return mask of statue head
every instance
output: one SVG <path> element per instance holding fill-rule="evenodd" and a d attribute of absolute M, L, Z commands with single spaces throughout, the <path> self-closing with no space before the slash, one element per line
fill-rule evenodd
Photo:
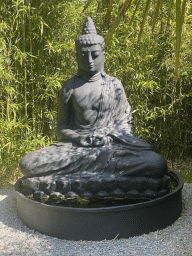
<path fill-rule="evenodd" d="M 103 37 L 97 34 L 95 26 L 92 19 L 89 17 L 87 17 L 84 22 L 83 30 L 82 31 L 82 35 L 81 35 L 76 39 L 75 44 L 76 49 L 77 53 L 78 71 L 78 75 L 80 76 L 84 73 L 88 74 L 89 75 L 94 75 L 99 72 L 103 75 L 105 75 L 104 68 L 105 53 L 103 50 L 105 43 Z"/>

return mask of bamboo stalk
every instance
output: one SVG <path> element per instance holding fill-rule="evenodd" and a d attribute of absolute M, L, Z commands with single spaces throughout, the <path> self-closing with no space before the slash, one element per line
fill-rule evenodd
<path fill-rule="evenodd" d="M 178 77 L 178 71 L 179 61 L 180 45 L 180 35 L 181 35 L 180 31 L 181 27 L 180 16 L 180 12 L 181 0 L 176 0 L 176 51 L 175 68 L 175 77 L 177 81 Z"/>
<path fill-rule="evenodd" d="M 183 0 L 182 6 L 182 10 L 181 7 L 181 0 L 176 0 L 176 51 L 175 68 L 175 77 L 176 81 L 178 78 L 179 62 L 180 50 L 181 38 L 182 28 L 184 20 L 185 10 L 186 4 L 186 0 Z"/>
<path fill-rule="evenodd" d="M 137 11 L 141 0 L 138 0 L 135 10 L 130 21 L 129 26 L 131 26 L 133 20 Z"/>
<path fill-rule="evenodd" d="M 123 4 L 118 13 L 113 23 L 112 24 L 111 28 L 107 36 L 107 39 L 106 40 L 104 49 L 106 49 L 106 48 L 114 33 L 120 21 L 121 15 L 123 11 L 132 0 L 125 0 L 124 4 Z"/>
<path fill-rule="evenodd" d="M 84 12 L 90 5 L 93 1 L 94 0 L 88 0 L 82 12 Z"/>
<path fill-rule="evenodd" d="M 163 0 L 161 0 L 160 4 L 161 14 L 161 27 L 160 29 L 162 32 L 163 28 L 163 5 L 162 4 Z"/>
<path fill-rule="evenodd" d="M 138 45 L 141 39 L 142 34 L 145 23 L 147 16 L 148 11 L 150 6 L 151 0 L 147 0 L 146 6 L 144 12 L 142 23 L 140 29 L 139 35 L 138 36 L 137 45 Z"/>
<path fill-rule="evenodd" d="M 169 25 L 170 17 L 171 12 L 173 4 L 173 0 L 168 1 L 170 2 L 169 5 L 168 13 L 167 20 L 167 24 L 165 32 L 166 31 L 167 31 Z"/>
<path fill-rule="evenodd" d="M 27 93 L 26 84 L 27 72 L 26 63 L 24 60 L 24 102 L 25 116 L 27 119 Z M 26 21 L 26 16 L 24 11 L 22 17 L 23 18 L 22 25 L 23 39 L 22 37 L 23 41 L 22 39 L 23 45 L 23 52 L 24 54 L 26 50 L 25 47 L 25 42 L 26 38 L 25 37 L 26 33 L 25 29 Z M 24 1 L 23 3 L 23 10 L 24 8 Z"/>
<path fill-rule="evenodd" d="M 110 17 L 112 10 L 112 5 L 114 0 L 109 0 L 109 2 L 107 10 L 105 17 L 105 21 L 108 23 L 109 23 Z"/>
<path fill-rule="evenodd" d="M 180 31 L 180 44 L 181 42 L 181 36 L 183 24 L 184 22 L 185 12 L 187 0 L 183 0 L 181 13 L 181 17 L 180 28 L 181 26 Z"/>
<path fill-rule="evenodd" d="M 161 1 L 162 0 L 158 0 L 157 3 L 156 9 L 154 14 L 152 28 L 151 36 L 152 36 L 154 31 L 157 20 L 157 19 L 159 12 Z"/>

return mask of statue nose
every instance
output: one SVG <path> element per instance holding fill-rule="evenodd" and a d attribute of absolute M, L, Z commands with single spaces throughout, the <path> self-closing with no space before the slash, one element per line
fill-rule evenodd
<path fill-rule="evenodd" d="M 91 63 L 92 63 L 93 59 L 92 58 L 91 53 L 89 53 L 88 58 L 88 62 Z"/>

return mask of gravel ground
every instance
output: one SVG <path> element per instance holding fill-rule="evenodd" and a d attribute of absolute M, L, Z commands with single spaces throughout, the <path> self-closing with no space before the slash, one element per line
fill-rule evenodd
<path fill-rule="evenodd" d="M 26 227 L 20 220 L 17 215 L 16 202 L 16 198 L 13 187 L 6 189 L 0 189 L 0 256 L 9 255 L 48 255 L 59 256 L 64 255 L 75 256 L 88 255 L 86 256 L 99 255 L 105 256 L 112 255 L 116 256 L 127 255 L 147 256 L 154 255 L 172 255 L 176 256 L 183 255 L 192 255 L 192 199 L 191 201 L 192 193 L 192 184 L 185 184 L 183 190 L 183 199 L 184 205 L 181 217 L 172 225 L 164 229 L 144 235 L 127 239 L 111 240 L 104 240 L 100 242 L 82 241 L 71 241 L 63 240 L 43 235 Z"/>

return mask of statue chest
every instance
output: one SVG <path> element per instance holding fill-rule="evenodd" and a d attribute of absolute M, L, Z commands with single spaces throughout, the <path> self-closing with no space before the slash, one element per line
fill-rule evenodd
<path fill-rule="evenodd" d="M 101 96 L 102 90 L 102 85 L 95 82 L 96 83 L 87 83 L 80 87 L 74 89 L 72 99 L 73 103 L 73 107 L 78 111 L 88 110 L 92 109 L 95 110 L 99 108 L 99 104 Z"/>

